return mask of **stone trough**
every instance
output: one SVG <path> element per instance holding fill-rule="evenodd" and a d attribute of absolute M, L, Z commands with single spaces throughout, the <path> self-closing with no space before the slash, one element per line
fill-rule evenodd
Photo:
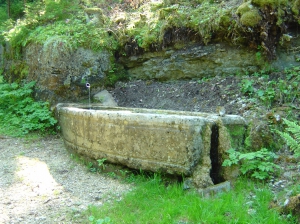
<path fill-rule="evenodd" d="M 181 111 L 112 107 L 104 107 L 100 105 L 62 104 L 57 104 L 57 114 L 61 128 L 64 141 L 67 148 L 87 157 L 94 159 L 106 158 L 108 162 L 123 165 L 132 168 L 185 176 L 195 187 L 204 188 L 231 178 L 229 177 L 233 174 L 225 170 L 221 165 L 225 157 L 225 151 L 232 147 L 237 149 L 243 147 L 246 129 L 246 122 L 242 117 L 234 115 L 219 116 L 215 114 Z"/>

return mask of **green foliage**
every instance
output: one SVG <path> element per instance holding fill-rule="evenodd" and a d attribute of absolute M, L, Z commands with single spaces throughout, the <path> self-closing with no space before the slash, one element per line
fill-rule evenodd
<path fill-rule="evenodd" d="M 1 74 L 0 76 L 0 84 L 4 83 L 4 79 L 2 75 Z M 2 70 L 0 68 L 0 75 L 2 72 Z"/>
<path fill-rule="evenodd" d="M 44 102 L 35 102 L 31 96 L 35 82 L 31 82 L 20 86 L 15 83 L 10 84 L 4 83 L 0 84 L 0 117 L 1 131 L 7 134 L 15 136 L 21 136 L 33 131 L 49 132 L 53 132 L 55 125 L 57 122 L 53 117 L 48 107 L 49 107 L 48 103 Z"/>
<path fill-rule="evenodd" d="M 300 126 L 295 122 L 290 121 L 286 119 L 283 119 L 285 124 L 287 125 L 287 127 L 284 132 L 277 131 L 277 132 L 287 143 L 287 144 L 294 153 L 295 157 L 299 157 L 300 155 Z"/>
<path fill-rule="evenodd" d="M 97 160 L 99 168 L 100 167 L 102 167 L 103 170 L 105 170 L 105 164 L 104 164 L 107 159 L 105 158 L 101 158 L 103 159 L 99 159 Z"/>
<path fill-rule="evenodd" d="M 170 3 L 158 4 L 160 3 L 150 4 L 151 8 L 148 12 L 141 14 L 141 12 L 133 13 L 130 15 L 126 28 L 123 32 L 119 32 L 118 39 L 121 45 L 125 44 L 130 39 L 123 36 L 133 37 L 138 45 L 138 46 L 147 50 L 154 44 L 162 44 L 166 41 L 164 40 L 166 31 L 170 29 L 180 30 L 182 28 L 186 28 L 186 30 L 193 31 L 199 35 L 206 45 L 210 41 L 214 32 L 218 30 L 228 30 L 227 26 L 232 22 L 227 18 L 230 13 L 230 10 L 208 0 L 204 1 L 193 1 L 193 3 L 185 1 L 177 1 Z M 180 42 L 186 38 L 174 35 L 174 42 Z"/>
<path fill-rule="evenodd" d="M 250 177 L 258 179 L 263 180 L 270 178 L 270 175 L 276 172 L 279 168 L 279 166 L 274 163 L 273 162 L 274 159 L 279 157 L 275 154 L 276 153 L 271 152 L 264 148 L 258 151 L 246 153 L 241 153 L 233 149 L 228 150 L 229 155 L 229 159 L 225 160 L 222 165 L 225 166 L 229 166 L 236 165 L 240 163 L 241 163 L 241 165 L 240 170 L 243 175 L 250 176 Z"/>
<path fill-rule="evenodd" d="M 89 220 L 91 223 L 102 224 L 107 224 L 112 223 L 110 218 L 108 217 L 103 218 L 105 219 L 99 219 L 95 220 L 97 219 L 93 216 L 91 216 L 90 215 Z"/>
<path fill-rule="evenodd" d="M 90 161 L 89 162 L 84 160 L 83 158 L 81 162 L 86 165 L 89 171 L 94 173 L 103 171 L 104 169 L 105 171 L 106 166 L 105 162 L 107 159 L 105 158 L 101 158 L 103 159 L 98 159 L 97 161 L 97 165 Z"/>
<path fill-rule="evenodd" d="M 167 187 L 158 175 L 145 181 L 140 183 L 131 191 L 122 197 L 122 201 L 116 201 L 111 203 L 107 203 L 100 207 L 90 206 L 86 214 L 89 219 L 90 223 L 97 223 L 96 221 L 108 216 L 111 223 L 160 223 L 164 224 L 175 223 L 263 223 L 280 223 L 293 223 L 293 220 L 288 220 L 281 216 L 274 210 L 269 209 L 269 204 L 273 197 L 272 193 L 267 187 L 262 184 L 243 179 L 236 182 L 235 188 L 228 192 L 224 192 L 209 198 L 203 198 L 195 191 L 184 191 L 180 184 L 169 184 Z"/>
<path fill-rule="evenodd" d="M 43 44 L 50 38 L 54 36 L 58 37 L 69 45 L 76 48 L 80 46 L 97 50 L 97 49 L 109 46 L 113 48 L 117 44 L 111 42 L 106 30 L 102 28 L 92 27 L 92 24 L 86 24 L 83 12 L 79 13 L 79 6 L 77 1 L 64 0 L 56 1 L 48 0 L 44 2 L 27 3 L 25 13 L 26 17 L 15 22 L 11 20 L 7 21 L 1 28 L 2 34 L 4 40 L 10 42 L 13 51 L 14 57 L 18 58 L 20 57 L 21 49 L 31 42 Z"/>
<path fill-rule="evenodd" d="M 4 21 L 8 19 L 7 12 L 6 8 L 4 6 L 0 6 L 0 22 Z"/>
<path fill-rule="evenodd" d="M 253 84 L 253 80 L 245 79 L 243 79 L 240 84 L 241 90 L 241 92 L 247 95 L 251 95 L 250 96 L 253 94 L 254 90 Z"/>
<path fill-rule="evenodd" d="M 94 163 L 93 162 L 89 162 L 86 164 L 89 171 L 93 173 L 96 173 L 98 170 L 98 168 L 94 166 Z M 85 163 L 85 161 L 82 162 Z"/>
<path fill-rule="evenodd" d="M 109 86 L 112 87 L 114 86 L 116 82 L 120 81 L 124 81 L 128 80 L 128 76 L 126 71 L 123 67 L 118 65 L 114 63 L 112 63 L 112 68 L 107 75 L 105 79 L 105 86 Z"/>
<path fill-rule="evenodd" d="M 292 7 L 292 10 L 295 15 L 299 15 L 300 3 L 300 1 L 299 0 L 295 0 Z M 297 20 L 300 22 L 300 19 Z"/>
<path fill-rule="evenodd" d="M 263 102 L 266 106 L 270 107 L 274 103 L 276 102 L 280 104 L 294 103 L 300 96 L 300 67 L 292 67 L 284 71 L 285 77 L 274 79 L 272 79 L 272 75 L 268 75 L 268 71 L 262 71 L 259 73 L 254 73 L 252 77 L 249 77 L 242 79 L 239 85 L 241 88 L 241 92 L 246 95 L 250 96 Z"/>
<path fill-rule="evenodd" d="M 271 106 L 271 105 L 275 98 L 276 94 L 275 87 L 274 89 L 275 83 L 275 81 L 270 81 L 272 82 L 268 82 L 267 87 L 266 85 L 265 89 L 259 89 L 256 93 L 256 95 L 258 98 L 259 99 L 266 104 L 266 105 Z"/>
<path fill-rule="evenodd" d="M 272 6 L 273 8 L 278 7 L 281 5 L 285 6 L 286 4 L 287 6 L 288 0 L 252 0 L 253 5 L 254 4 L 262 7 L 267 6 Z"/>
<path fill-rule="evenodd" d="M 76 0 L 63 0 L 57 1 L 49 0 L 45 0 L 45 12 L 41 17 L 42 20 L 47 21 L 57 21 L 66 19 L 70 17 L 72 13 L 78 10 L 78 1 Z"/>
<path fill-rule="evenodd" d="M 203 42 L 206 44 L 210 42 L 213 35 L 217 33 L 224 38 L 232 39 L 235 43 L 239 38 L 239 23 L 244 23 L 245 26 L 254 26 L 259 22 L 261 18 L 258 12 L 260 9 L 258 5 L 285 5 L 280 2 L 276 2 L 259 0 L 256 6 L 249 3 L 251 2 L 244 3 L 238 8 L 237 13 L 241 18 L 238 20 L 232 17 L 233 11 L 235 11 L 239 3 L 229 7 L 214 1 L 208 0 L 185 1 L 181 0 L 157 2 L 139 1 L 148 5 L 146 6 L 120 13 L 120 16 L 112 14 L 113 8 L 112 4 L 129 4 L 121 0 L 101 1 L 60 0 L 60 1 L 49 0 L 43 1 L 35 1 L 31 2 L 27 1 L 25 9 L 22 1 L 18 1 L 23 11 L 24 16 L 19 20 L 11 21 L 9 25 L 4 25 L 0 30 L 7 41 L 11 42 L 16 55 L 21 52 L 21 48 L 25 46 L 30 42 L 34 42 L 42 44 L 50 37 L 56 36 L 65 41 L 73 48 L 82 47 L 98 50 L 104 49 L 115 50 L 133 40 L 137 45 L 145 50 L 152 50 L 159 45 L 163 45 L 166 40 L 165 33 L 171 29 L 176 31 L 181 29 L 188 34 L 190 31 L 201 37 Z M 179 45 L 187 39 L 180 34 L 179 36 L 172 34 L 172 38 L 171 42 Z M 5 6 L 0 12 L 0 18 L 5 19 Z"/>
<path fill-rule="evenodd" d="M 256 55 L 255 53 L 256 57 L 256 60 L 260 61 L 262 57 L 262 51 L 261 53 L 262 48 L 261 45 L 258 45 Z"/>
<path fill-rule="evenodd" d="M 118 45 L 114 37 L 109 35 L 106 28 L 100 27 L 95 27 L 95 25 L 91 23 L 87 24 L 82 19 L 74 18 L 67 21 L 58 21 L 52 24 L 47 25 L 46 27 L 42 26 L 37 27 L 26 39 L 26 44 L 30 42 L 38 43 L 43 44 L 50 38 L 55 37 L 62 40 L 70 46 L 70 48 L 76 49 L 79 47 L 83 47 L 88 49 L 92 49 L 96 51 L 104 49 L 108 49 L 115 50 Z"/>

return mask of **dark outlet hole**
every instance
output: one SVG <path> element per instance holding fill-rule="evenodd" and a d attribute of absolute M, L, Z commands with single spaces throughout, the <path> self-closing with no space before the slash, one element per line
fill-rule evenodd
<path fill-rule="evenodd" d="M 211 142 L 210 156 L 211 162 L 212 167 L 210 172 L 210 176 L 214 184 L 218 184 L 225 181 L 220 172 L 222 164 L 221 163 L 219 157 L 218 146 L 219 130 L 217 125 L 213 125 L 212 127 Z"/>

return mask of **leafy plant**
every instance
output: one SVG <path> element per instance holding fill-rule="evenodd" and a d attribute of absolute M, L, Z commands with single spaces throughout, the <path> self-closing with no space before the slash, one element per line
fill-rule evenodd
<path fill-rule="evenodd" d="M 103 218 L 105 219 L 97 219 L 93 216 L 91 216 L 90 215 L 89 220 L 91 223 L 100 224 L 107 224 L 112 223 L 110 218 L 108 217 Z"/>
<path fill-rule="evenodd" d="M 96 173 L 98 170 L 96 167 L 95 168 L 93 162 L 88 162 L 87 165 L 88 170 L 93 173 Z"/>
<path fill-rule="evenodd" d="M 240 82 L 242 83 L 240 85 L 242 93 L 249 95 L 252 95 L 254 91 L 253 82 L 252 80 L 244 79 Z"/>
<path fill-rule="evenodd" d="M 5 83 L 0 84 L 0 121 L 2 132 L 6 132 L 7 134 L 17 136 L 21 136 L 33 131 L 54 132 L 55 125 L 57 122 L 49 110 L 49 104 L 46 102 L 36 102 L 31 96 L 35 82 L 31 82 L 25 84 L 21 86 L 16 83 L 9 84 Z"/>
<path fill-rule="evenodd" d="M 268 106 L 272 106 L 271 105 L 275 98 L 276 94 L 275 89 L 271 86 L 269 86 L 264 90 L 261 89 L 256 92 L 256 94 L 260 100 Z M 273 85 L 273 82 L 272 83 Z"/>
<path fill-rule="evenodd" d="M 107 75 L 105 79 L 105 86 L 114 86 L 116 82 L 121 81 L 125 81 L 129 78 L 126 71 L 121 66 L 117 65 L 114 63 L 112 63 L 112 67 L 111 69 Z"/>
<path fill-rule="evenodd" d="M 99 159 L 97 160 L 99 168 L 100 167 L 102 167 L 103 170 L 105 170 L 105 166 L 104 162 L 108 159 L 105 158 L 101 158 L 103 159 Z"/>
<path fill-rule="evenodd" d="M 229 159 L 225 160 L 222 165 L 225 166 L 229 166 L 236 165 L 240 163 L 242 163 L 241 164 L 240 170 L 243 175 L 251 176 L 250 177 L 262 180 L 270 178 L 270 174 L 275 173 L 280 167 L 274 163 L 273 162 L 274 159 L 279 157 L 274 153 L 267 150 L 269 149 L 264 148 L 258 151 L 246 153 L 241 153 L 233 149 L 228 150 L 229 155 Z"/>
<path fill-rule="evenodd" d="M 262 48 L 259 44 L 257 48 L 258 51 L 256 53 L 256 58 L 259 62 L 261 60 L 262 54 L 261 52 Z"/>
<path fill-rule="evenodd" d="M 290 148 L 295 153 L 295 157 L 299 157 L 300 155 L 300 126 L 294 122 L 290 121 L 286 119 L 283 119 L 285 124 L 287 125 L 286 131 L 285 132 L 277 131 L 277 132 L 287 143 L 287 144 Z"/>
<path fill-rule="evenodd" d="M 242 79 L 240 85 L 242 93 L 255 99 L 259 99 L 262 102 L 269 107 L 275 103 L 286 104 L 291 103 L 289 104 L 294 104 L 298 101 L 300 94 L 300 67 L 295 66 L 284 71 L 286 77 L 276 79 L 276 81 L 272 79 L 272 75 L 267 75 L 272 72 L 272 69 L 267 70 L 263 70 L 259 72 L 254 73 L 252 79 Z"/>

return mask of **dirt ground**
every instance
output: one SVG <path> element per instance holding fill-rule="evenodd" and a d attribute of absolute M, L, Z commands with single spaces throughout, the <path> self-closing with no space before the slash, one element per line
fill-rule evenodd
<path fill-rule="evenodd" d="M 117 83 L 116 88 L 111 91 L 119 106 L 136 107 L 161 109 L 176 110 L 202 112 L 216 112 L 217 106 L 224 106 L 226 109 L 228 114 L 240 114 L 243 103 L 240 92 L 237 87 L 239 80 L 233 77 L 217 77 L 207 80 L 195 80 L 179 81 L 163 82 L 165 83 L 154 81 L 142 81 L 142 80 L 125 83 Z"/>
<path fill-rule="evenodd" d="M 133 187 L 103 174 L 89 172 L 87 167 L 77 161 L 75 157 L 70 155 L 63 145 L 63 140 L 59 137 L 25 140 L 27 139 L 0 137 L 0 223 L 6 224 L 15 223 L 37 224 L 70 223 L 88 223 L 88 218 L 81 214 L 91 205 L 101 205 L 106 202 L 121 200 L 124 192 L 128 192 Z"/>
<path fill-rule="evenodd" d="M 283 110 L 288 109 L 290 113 L 288 114 L 283 111 L 279 112 L 282 117 L 292 116 L 296 119 L 300 120 L 300 101 L 298 98 L 294 99 L 292 108 L 279 101 L 281 100 L 277 96 L 271 106 L 267 105 L 259 100 L 250 97 L 241 92 L 241 82 L 244 80 L 249 80 L 249 76 L 232 76 L 220 77 L 215 77 L 209 78 L 202 80 L 183 80 L 164 82 L 160 82 L 151 80 L 145 81 L 141 80 L 125 82 L 118 82 L 114 88 L 109 90 L 117 102 L 118 106 L 125 107 L 134 107 L 158 109 L 175 110 L 217 113 L 220 106 L 226 108 L 226 114 L 233 114 L 240 115 L 251 120 L 258 118 L 267 121 L 266 116 L 269 112 L 278 112 L 278 110 Z M 262 87 L 256 84 L 260 82 L 260 77 L 252 77 L 254 91 Z M 274 81 L 285 74 L 276 74 L 273 77 Z"/>

